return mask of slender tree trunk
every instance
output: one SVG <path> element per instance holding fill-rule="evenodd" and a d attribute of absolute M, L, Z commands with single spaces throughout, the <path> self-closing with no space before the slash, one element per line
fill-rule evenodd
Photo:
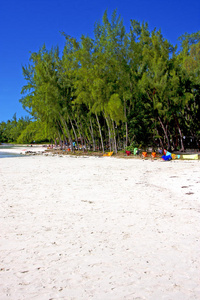
<path fill-rule="evenodd" d="M 110 153 L 112 151 L 111 140 L 111 133 L 110 129 L 109 122 L 108 118 L 105 116 L 105 119 L 107 124 L 109 137 L 109 147 Z"/>
<path fill-rule="evenodd" d="M 125 149 L 128 145 L 128 127 L 127 120 L 126 105 L 126 101 L 124 98 L 124 109 L 125 123 L 126 138 L 125 141 Z"/>
<path fill-rule="evenodd" d="M 62 144 L 62 148 L 64 148 L 65 150 L 67 141 L 66 137 L 63 127 L 63 125 L 62 127 L 59 121 L 58 127 L 59 126 L 62 132 L 64 141 L 65 141 L 64 144 L 63 146 Z M 61 141 L 60 133 L 58 132 L 60 139 Z"/>
<path fill-rule="evenodd" d="M 181 151 L 185 151 L 183 140 L 183 136 L 179 125 L 178 124 L 178 129 L 180 137 L 181 145 Z"/>
<path fill-rule="evenodd" d="M 170 148 L 170 141 L 166 130 L 162 121 L 161 122 L 161 118 L 158 116 L 159 121 L 164 132 L 167 142 L 168 146 L 168 151 Z"/>
<path fill-rule="evenodd" d="M 101 141 L 101 145 L 103 153 L 104 153 L 104 147 L 102 135 L 101 128 L 99 120 L 97 113 L 95 113 L 96 117 L 99 130 L 100 137 Z"/>
<path fill-rule="evenodd" d="M 70 123 L 72 127 L 72 129 L 74 133 L 75 138 L 77 145 L 79 151 L 79 149 L 78 140 L 75 128 L 74 127 L 73 123 L 70 117 L 69 116 Z"/>
<path fill-rule="evenodd" d="M 164 148 L 164 146 L 161 138 L 159 137 L 160 144 L 162 148 L 163 150 Z M 156 126 L 156 130 L 158 137 L 159 135 L 159 133 L 157 128 Z"/>
<path fill-rule="evenodd" d="M 74 153 L 74 150 L 72 138 L 67 124 L 64 118 L 60 115 L 61 120 L 65 129 L 70 142 L 71 148 L 71 149 Z"/>
<path fill-rule="evenodd" d="M 175 117 L 175 118 L 177 125 L 180 137 L 181 146 L 181 150 L 179 151 L 185 151 L 183 140 L 183 137 L 182 132 L 180 127 L 179 122 L 177 117 Z"/>
<path fill-rule="evenodd" d="M 87 150 L 87 139 L 84 132 L 83 127 L 81 122 L 79 121 L 80 130 L 82 134 L 83 142 L 83 147 L 84 145 L 83 150 L 84 152 L 86 148 Z M 87 123 L 86 120 L 83 115 L 80 117 L 84 120 L 85 124 Z M 78 115 L 78 120 L 80 120 L 80 118 Z"/>
<path fill-rule="evenodd" d="M 93 144 L 93 151 L 95 151 L 96 145 L 95 147 L 95 142 L 93 128 L 91 118 L 90 116 L 90 123 L 91 133 Z"/>
<path fill-rule="evenodd" d="M 117 146 L 116 139 L 115 128 L 114 121 L 112 121 L 113 129 L 113 135 L 114 149 L 115 153 L 117 153 Z"/>
<path fill-rule="evenodd" d="M 82 137 L 80 129 L 78 124 L 76 120 L 77 119 L 74 119 L 78 132 L 78 133 L 80 137 L 82 149 L 84 151 L 83 137 Z M 79 149 L 79 146 L 78 147 Z"/>
<path fill-rule="evenodd" d="M 59 140 L 59 144 L 61 148 L 62 151 L 62 147 L 61 138 L 60 131 L 61 130 L 63 133 L 63 129 L 59 121 L 56 121 L 57 127 L 58 127 L 57 131 Z M 56 142 L 56 147 L 57 145 L 57 140 Z M 60 129 L 59 131 L 59 127 Z"/>

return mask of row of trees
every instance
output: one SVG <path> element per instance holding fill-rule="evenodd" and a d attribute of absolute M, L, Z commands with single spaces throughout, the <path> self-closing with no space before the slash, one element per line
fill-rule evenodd
<path fill-rule="evenodd" d="M 177 52 L 177 47 L 172 45 L 162 35 L 160 30 L 150 31 L 147 23 L 140 23 L 134 20 L 130 20 L 130 31 L 126 32 L 122 19 L 114 11 L 110 21 L 106 11 L 101 22 L 94 25 L 94 37 L 82 36 L 79 42 L 74 38 L 62 33 L 66 41 L 64 49 L 60 56 L 58 47 L 47 50 L 44 45 L 37 53 L 31 53 L 29 65 L 23 67 L 23 73 L 27 83 L 22 90 L 23 97 L 20 101 L 25 109 L 31 114 L 35 121 L 30 123 L 22 134 L 20 139 L 24 142 L 30 129 L 36 128 L 48 138 L 53 140 L 57 138 L 71 144 L 73 151 L 73 140 L 83 148 L 91 146 L 93 150 L 98 148 L 104 151 L 108 149 L 115 152 L 126 147 L 131 144 L 143 146 L 151 145 L 184 150 L 184 136 L 189 136 L 199 140 L 200 134 L 200 32 L 191 35 L 185 34 L 180 38 L 181 50 Z"/>
<path fill-rule="evenodd" d="M 6 121 L 8 122 L 1 122 L 0 125 L 0 143 L 17 143 L 21 144 L 25 143 L 29 143 L 38 142 L 36 143 L 48 142 L 51 140 L 50 139 L 47 135 L 44 127 L 39 120 L 37 121 L 27 116 L 26 117 L 22 117 L 17 120 L 16 113 L 15 113 L 12 118 L 13 119 Z"/>
<path fill-rule="evenodd" d="M 16 142 L 22 133 L 31 122 L 30 118 L 28 117 L 23 118 L 23 117 L 18 120 L 17 119 L 16 115 L 15 113 L 11 120 L 9 120 L 6 122 L 1 122 L 0 125 L 0 142 L 5 143 L 11 143 Z"/>

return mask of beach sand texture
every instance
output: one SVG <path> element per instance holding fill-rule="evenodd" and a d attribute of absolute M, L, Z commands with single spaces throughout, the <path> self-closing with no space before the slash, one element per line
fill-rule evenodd
<path fill-rule="evenodd" d="M 68 300 L 90 299 L 101 300 L 189 300 L 200 299 L 200 189 L 200 161 L 173 161 L 169 162 L 134 159 L 130 160 L 107 157 L 103 158 L 40 156 L 0 159 L 0 202 L 1 206 L 0 223 L 0 300 L 32 299 L 37 300 L 63 299 Z"/>

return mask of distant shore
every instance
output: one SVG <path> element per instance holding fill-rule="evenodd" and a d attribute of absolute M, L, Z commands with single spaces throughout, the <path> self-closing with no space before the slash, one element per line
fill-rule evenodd
<path fill-rule="evenodd" d="M 11 145 L 1 145 L 0 148 L 0 152 L 14 153 L 19 154 L 26 154 L 27 152 L 34 153 L 44 153 L 47 149 L 48 148 L 47 146 L 39 145 L 13 145 L 9 144 Z"/>

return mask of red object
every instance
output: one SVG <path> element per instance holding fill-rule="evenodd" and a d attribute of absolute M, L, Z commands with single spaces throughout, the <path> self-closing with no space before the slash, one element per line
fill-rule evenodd
<path fill-rule="evenodd" d="M 131 151 L 126 151 L 127 156 L 129 156 L 131 153 Z"/>

